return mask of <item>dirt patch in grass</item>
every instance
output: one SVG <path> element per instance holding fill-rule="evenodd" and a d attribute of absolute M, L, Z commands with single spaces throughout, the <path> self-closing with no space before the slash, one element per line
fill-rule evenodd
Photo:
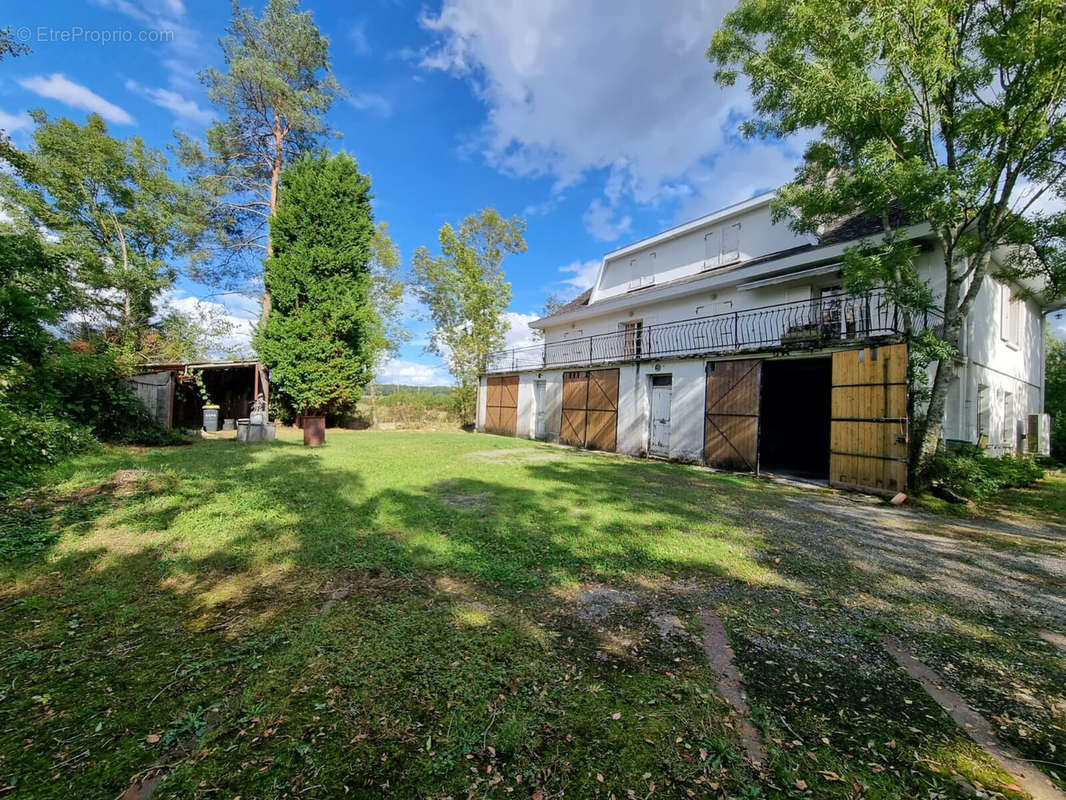
<path fill-rule="evenodd" d="M 555 447 L 539 446 L 541 447 L 508 448 L 478 451 L 465 454 L 465 458 L 475 461 L 486 463 L 499 463 L 503 462 L 524 463 L 538 463 L 562 460 L 568 456 L 567 451 Z"/>
<path fill-rule="evenodd" d="M 318 608 L 318 615 L 322 616 L 328 613 L 336 604 L 357 592 L 364 595 L 383 595 L 398 591 L 411 585 L 411 580 L 393 576 L 382 570 L 359 569 L 352 568 L 335 570 L 319 587 L 318 594 L 327 598 Z"/>
<path fill-rule="evenodd" d="M 631 607 L 637 604 L 639 597 L 636 592 L 603 586 L 596 586 L 583 591 L 578 595 L 575 613 L 579 620 L 590 622 L 598 622 L 604 620 L 618 609 Z"/>

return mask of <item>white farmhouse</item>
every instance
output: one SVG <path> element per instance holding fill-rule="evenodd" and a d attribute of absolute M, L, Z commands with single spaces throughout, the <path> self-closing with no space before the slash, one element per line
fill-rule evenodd
<path fill-rule="evenodd" d="M 478 430 L 755 472 L 798 474 L 885 494 L 905 489 L 911 387 L 907 372 L 907 334 L 941 324 L 937 316 L 907 314 L 879 292 L 853 297 L 841 289 L 841 254 L 861 238 L 879 235 L 858 217 L 816 237 L 798 235 L 785 223 L 772 222 L 769 193 L 617 249 L 604 257 L 594 287 L 557 312 L 532 324 L 543 333 L 543 344 L 493 354 L 480 381 L 477 414 Z M 1044 375 L 1043 315 L 1048 311 L 1033 300 L 1020 298 L 1012 287 L 989 276 L 982 287 L 959 344 L 959 370 L 948 399 L 943 438 L 979 443 L 992 453 L 1047 452 L 1047 419 L 1043 415 Z M 920 246 L 919 267 L 937 293 L 943 290 L 943 266 L 938 243 L 926 224 L 905 231 Z"/>

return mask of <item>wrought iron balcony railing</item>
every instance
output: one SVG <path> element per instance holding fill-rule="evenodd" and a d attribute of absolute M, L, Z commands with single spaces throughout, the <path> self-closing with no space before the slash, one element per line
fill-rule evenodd
<path fill-rule="evenodd" d="M 864 295 L 834 295 L 815 300 L 780 304 L 656 325 L 633 324 L 614 332 L 489 353 L 485 372 L 494 373 L 524 370 L 592 366 L 610 363 L 695 355 L 724 355 L 747 351 L 770 351 L 833 348 L 879 339 L 903 337 L 940 326 L 940 317 L 934 312 L 917 312 L 899 307 L 881 291 Z"/>

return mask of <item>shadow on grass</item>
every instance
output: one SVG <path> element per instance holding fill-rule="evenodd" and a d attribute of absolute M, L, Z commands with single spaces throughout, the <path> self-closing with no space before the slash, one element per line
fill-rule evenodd
<path fill-rule="evenodd" d="M 665 664 L 602 655 L 648 620 L 610 619 L 619 632 L 564 617 L 574 585 L 593 583 L 661 592 L 682 612 L 712 602 L 727 618 L 762 721 L 785 742 L 798 733 L 820 763 L 782 745 L 773 766 L 783 783 L 867 757 L 867 741 L 877 738 L 877 758 L 892 765 L 880 785 L 886 796 L 909 796 L 927 788 L 929 773 L 912 766 L 926 750 L 967 753 L 965 740 L 926 702 L 911 700 L 909 686 L 870 643 L 879 629 L 908 627 L 900 608 L 940 619 L 944 636 L 910 631 L 928 649 L 966 656 L 960 668 L 996 704 L 1004 701 L 977 665 L 1015 660 L 1028 623 L 1001 609 L 1054 577 L 1054 567 L 1015 553 L 895 530 L 862 507 L 819 505 L 808 495 L 745 478 L 581 454 L 517 464 L 497 480 L 434 464 L 429 479 L 382 487 L 372 471 L 389 468 L 386 452 L 371 453 L 358 469 L 332 467 L 323 454 L 284 440 L 265 448 L 210 441 L 179 456 L 146 454 L 132 463 L 152 473 L 129 497 L 102 496 L 73 510 L 63 507 L 40 520 L 56 537 L 12 569 L 15 580 L 1 592 L 3 635 L 23 646 L 3 662 L 22 682 L 0 705 L 16 731 L 41 730 L 0 768 L 25 782 L 55 774 L 54 797 L 91 786 L 116 793 L 157 756 L 144 737 L 192 726 L 207 707 L 223 707 L 227 723 L 208 737 L 201 763 L 173 776 L 176 796 L 196 795 L 198 780 L 253 797 L 268 794 L 268 786 L 354 788 L 376 797 L 384 784 L 417 794 L 469 791 L 468 754 L 486 777 L 502 763 L 488 748 L 507 754 L 509 778 L 582 795 L 601 788 L 595 774 L 611 761 L 627 778 L 666 773 L 678 788 L 699 777 L 738 789 L 751 777 L 731 753 L 721 705 L 701 695 L 710 682 L 699 654 L 682 642 L 667 646 Z M 1013 665 L 1034 690 L 1053 696 L 1054 667 Z M 993 623 L 972 587 L 987 580 L 1005 585 Z M 615 710 L 652 701 L 624 731 L 610 726 Z M 130 464 L 128 454 L 117 453 L 94 466 L 100 476 Z M 561 687 L 588 672 L 579 694 Z M 822 748 L 821 737 L 843 730 L 844 738 Z M 1047 585 L 1048 604 L 1062 604 L 1062 593 Z"/>

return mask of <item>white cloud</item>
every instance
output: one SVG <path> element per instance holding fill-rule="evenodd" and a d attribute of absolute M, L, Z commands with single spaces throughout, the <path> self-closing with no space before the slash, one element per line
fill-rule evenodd
<path fill-rule="evenodd" d="M 107 121 L 117 124 L 131 124 L 135 121 L 130 114 L 120 107 L 99 96 L 86 87 L 69 80 L 62 73 L 55 73 L 47 77 L 42 75 L 30 77 L 18 82 L 22 87 L 40 96 L 57 100 L 69 106 L 95 113 Z"/>
<path fill-rule="evenodd" d="M 604 196 L 592 202 L 584 218 L 592 234 L 607 241 L 627 232 L 631 225 L 622 204 L 687 203 L 690 197 L 706 203 L 703 213 L 743 198 L 747 183 L 736 170 L 725 169 L 731 157 L 742 158 L 748 145 L 735 136 L 738 118 L 750 108 L 750 98 L 744 86 L 720 87 L 713 80 L 714 69 L 704 55 L 711 36 L 731 3 L 727 0 L 661 0 L 653 5 L 639 0 L 590 0 L 579 5 L 562 0 L 540 0 L 534 3 L 485 3 L 478 0 L 444 0 L 439 14 L 423 14 L 420 24 L 436 37 L 433 46 L 421 52 L 421 66 L 466 80 L 488 109 L 478 145 L 487 161 L 503 172 L 523 177 L 554 177 L 556 192 L 602 172 Z M 699 178 L 708 171 L 729 172 L 734 182 L 711 187 Z"/>
<path fill-rule="evenodd" d="M 346 98 L 349 104 L 358 110 L 371 112 L 387 118 L 392 114 L 393 110 L 392 103 L 383 95 L 371 92 L 356 92 Z"/>
<path fill-rule="evenodd" d="M 444 368 L 434 365 L 399 359 L 392 359 L 385 364 L 375 379 L 376 384 L 398 384 L 428 386 L 447 385 L 451 383 L 450 377 Z"/>
<path fill-rule="evenodd" d="M 197 74 L 210 57 L 203 52 L 198 31 L 187 21 L 187 10 L 182 0 L 90 0 L 94 5 L 119 13 L 139 22 L 149 29 L 168 32 L 166 43 L 154 45 L 164 49 L 168 55 L 159 61 L 169 73 L 168 83 L 171 89 L 186 96 L 201 90 Z"/>
<path fill-rule="evenodd" d="M 1048 322 L 1051 333 L 1061 340 L 1066 340 L 1066 312 L 1059 311 L 1049 315 Z"/>
<path fill-rule="evenodd" d="M 0 109 L 0 130 L 9 134 L 19 130 L 27 129 L 33 126 L 33 122 L 28 113 L 22 112 L 15 114 L 9 114 Z"/>
<path fill-rule="evenodd" d="M 352 44 L 352 51 L 355 55 L 364 56 L 369 55 L 371 51 L 371 47 L 367 33 L 367 24 L 365 20 L 360 20 L 352 26 L 349 32 L 349 38 Z"/>
<path fill-rule="evenodd" d="M 794 142 L 795 149 L 784 150 L 780 146 L 761 142 L 740 142 L 731 150 L 718 156 L 710 162 L 695 167 L 687 176 L 686 190 L 678 195 L 679 203 L 677 217 L 682 220 L 693 219 L 768 190 L 776 188 L 794 177 L 794 171 L 801 159 L 800 154 L 804 140 Z"/>
<path fill-rule="evenodd" d="M 231 356 L 252 356 L 251 338 L 254 332 L 254 326 L 259 314 L 261 300 L 244 294 L 228 293 L 219 296 L 219 300 L 199 298 L 178 290 L 164 296 L 160 304 L 161 311 L 171 308 L 201 320 L 220 319 L 229 324 L 230 332 L 214 341 L 212 351 L 208 354 L 212 357 Z"/>
<path fill-rule="evenodd" d="M 125 87 L 129 90 L 145 97 L 154 104 L 170 111 L 178 118 L 203 125 L 209 124 L 214 117 L 211 112 L 202 108 L 194 101 L 186 98 L 179 93 L 168 89 L 147 87 L 131 79 L 126 81 Z"/>
<path fill-rule="evenodd" d="M 540 318 L 541 314 L 533 313 L 523 313 L 508 311 L 503 314 L 504 319 L 508 322 L 509 328 L 505 336 L 504 349 L 520 348 L 539 344 L 529 326 L 530 323 Z"/>
<path fill-rule="evenodd" d="M 613 241 L 631 230 L 632 220 L 630 216 L 626 215 L 615 219 L 615 210 L 596 198 L 590 205 L 583 216 L 583 220 L 586 230 L 597 239 L 604 241 Z"/>
<path fill-rule="evenodd" d="M 596 282 L 601 264 L 600 260 L 592 260 L 582 262 L 576 261 L 568 265 L 559 268 L 559 272 L 571 276 L 562 279 L 562 283 L 571 289 L 581 292 L 591 287 Z"/>

